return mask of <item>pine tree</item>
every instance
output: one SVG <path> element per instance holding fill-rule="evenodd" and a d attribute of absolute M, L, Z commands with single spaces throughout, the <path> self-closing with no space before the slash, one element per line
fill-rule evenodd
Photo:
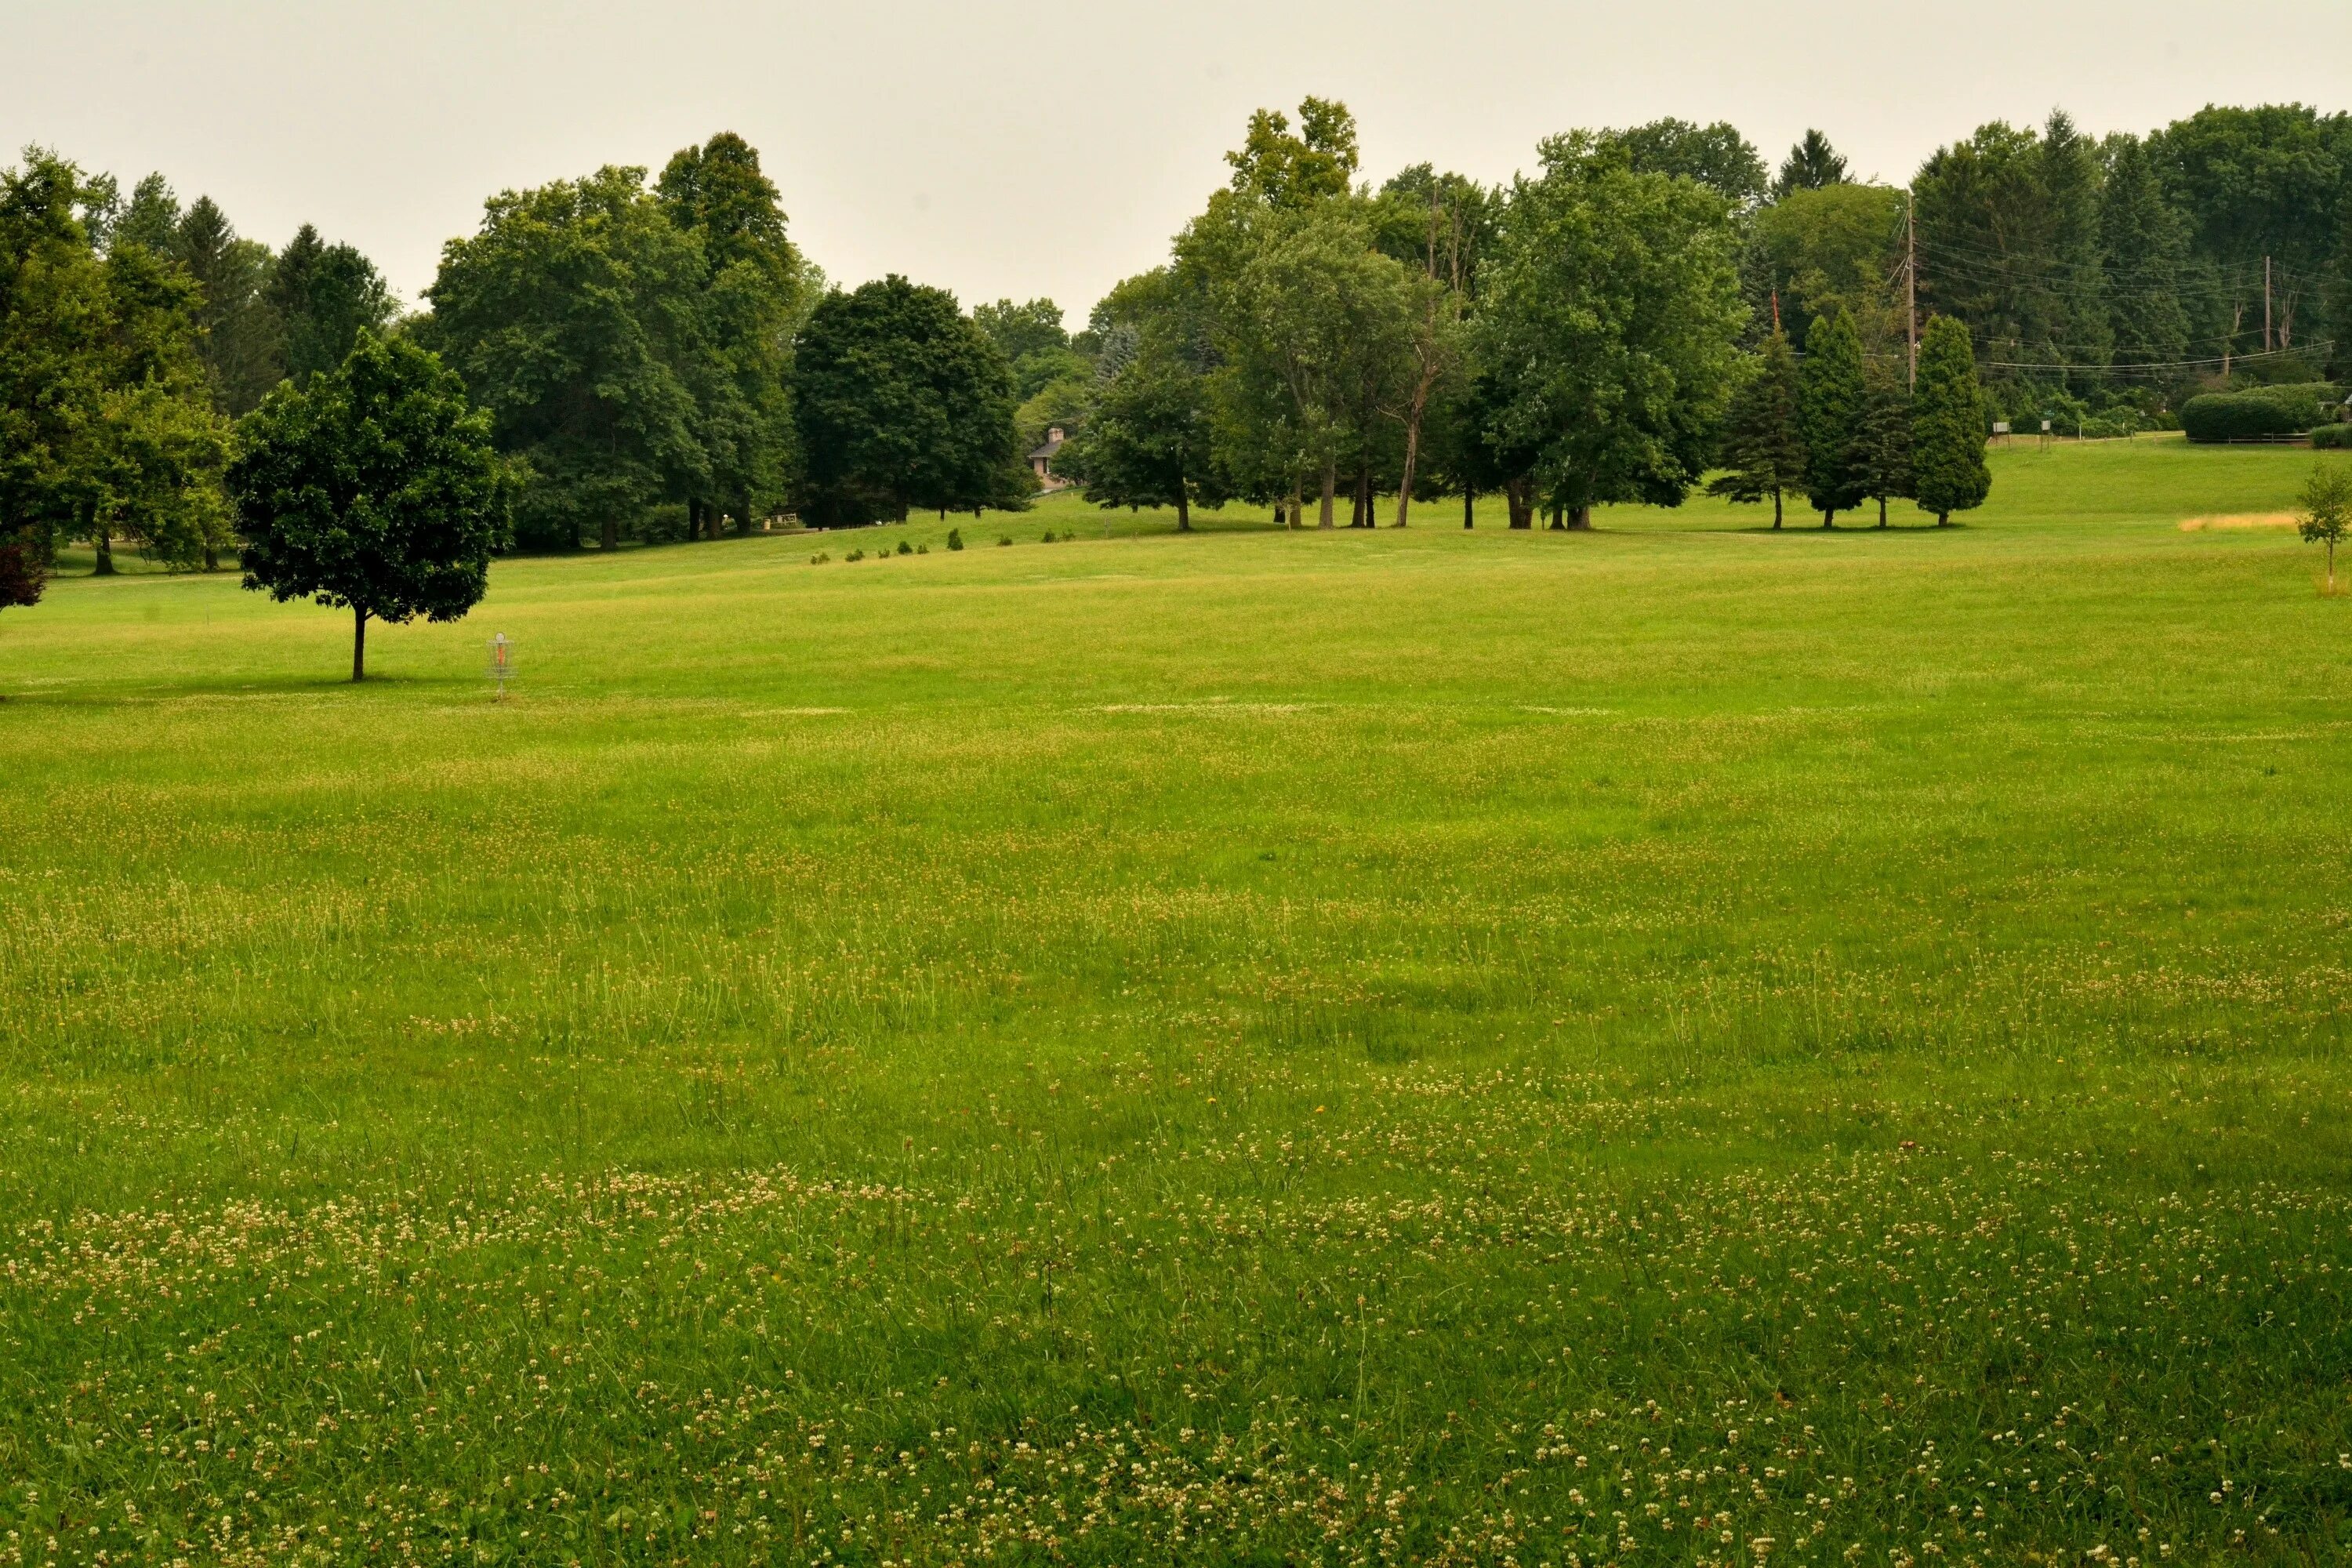
<path fill-rule="evenodd" d="M 1797 362 L 1785 333 L 1776 329 L 1765 345 L 1757 372 L 1736 396 L 1728 416 L 1726 458 L 1729 470 L 1708 484 L 1709 493 L 1744 503 L 1758 503 L 1769 497 L 1774 508 L 1773 529 L 1782 528 L 1784 493 L 1802 488 L 1807 469 L 1808 452 L 1800 418 L 1800 378 Z"/>
<path fill-rule="evenodd" d="M 2116 366 L 2174 363 L 2185 357 L 2189 328 L 2179 293 L 2180 272 L 2186 259 L 2186 237 L 2181 221 L 2163 196 L 2144 144 L 2133 137 L 2117 141 L 2102 195 L 2100 218 L 2102 258 L 2114 284 L 2106 301 Z"/>
<path fill-rule="evenodd" d="M 1919 507 L 1937 515 L 1939 527 L 1948 525 L 1951 512 L 1980 506 L 1990 491 L 1990 478 L 1984 458 L 1986 433 L 1984 402 L 1967 328 L 1954 318 L 1937 316 L 1930 320 L 1923 338 L 1913 404 L 1912 445 L 1916 495 Z"/>
<path fill-rule="evenodd" d="M 1808 350 L 1801 375 L 1801 420 L 1807 453 L 1805 487 L 1814 509 L 1822 511 L 1824 528 L 1832 527 L 1836 511 L 1856 508 L 1864 497 L 1856 457 L 1865 395 L 1863 353 L 1858 331 L 1850 312 L 1842 309 L 1833 321 L 1816 317 L 1808 331 Z"/>
<path fill-rule="evenodd" d="M 1817 129 L 1808 129 L 1802 140 L 1792 147 L 1781 165 L 1771 191 L 1772 200 L 1780 201 L 1797 190 L 1822 188 L 1848 182 L 1848 161 L 1834 151 L 1825 135 Z"/>
<path fill-rule="evenodd" d="M 1915 486 L 1912 459 L 1912 400 L 1904 378 L 1892 362 L 1873 362 L 1865 376 L 1866 390 L 1857 450 L 1864 495 L 1878 503 L 1878 527 L 1887 527 L 1887 503 L 1890 499 L 1913 496 Z"/>

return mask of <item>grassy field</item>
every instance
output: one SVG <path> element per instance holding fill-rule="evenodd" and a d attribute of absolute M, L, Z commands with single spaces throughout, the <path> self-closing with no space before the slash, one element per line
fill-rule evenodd
<path fill-rule="evenodd" d="M 372 632 L 370 684 L 349 688 L 346 620 L 238 592 L 231 577 L 66 578 L 0 634 L 0 1563 L 2308 1563 L 2352 1554 L 2352 1105 L 2343 817 L 2352 764 L 2352 602 L 2317 594 L 2318 554 L 2276 527 L 2181 525 L 2282 512 L 2314 455 L 2148 442 L 1998 452 L 1994 502 L 1962 528 L 1759 531 L 1753 510 L 1605 510 L 1591 535 L 1460 529 L 1458 502 L 1399 531 L 1285 533 L 1233 512 L 1194 536 L 1058 497 L 1028 516 L 868 531 L 504 563 L 471 620 Z M 490 700 L 482 643 L 503 630 L 520 653 L 514 695 Z"/>

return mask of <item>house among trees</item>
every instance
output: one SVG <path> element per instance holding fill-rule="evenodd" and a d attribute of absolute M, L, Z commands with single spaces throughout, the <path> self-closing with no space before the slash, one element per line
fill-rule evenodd
<path fill-rule="evenodd" d="M 1062 426 L 1054 426 L 1047 429 L 1045 440 L 1028 454 L 1028 461 L 1042 488 L 1049 491 L 1066 488 L 1070 481 L 1056 476 L 1052 470 L 1053 460 L 1066 442 L 1066 432 Z"/>

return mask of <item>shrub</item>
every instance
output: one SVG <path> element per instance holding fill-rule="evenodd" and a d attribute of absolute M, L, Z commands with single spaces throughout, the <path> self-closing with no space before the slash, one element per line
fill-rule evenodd
<path fill-rule="evenodd" d="M 1056 536 L 1052 530 L 1047 530 L 1043 533 L 1040 542 L 1045 543 L 1056 542 Z"/>
<path fill-rule="evenodd" d="M 2310 431 L 2311 445 L 2315 448 L 2331 449 L 2352 449 L 2352 424 L 2338 423 L 2316 426 Z"/>
<path fill-rule="evenodd" d="M 951 528 L 947 539 L 946 547 L 952 552 L 961 552 L 965 547 L 959 529 Z"/>
<path fill-rule="evenodd" d="M 925 543 L 917 546 L 914 552 L 919 555 L 929 553 L 929 545 Z"/>
<path fill-rule="evenodd" d="M 896 553 L 902 556 L 914 553 L 912 546 L 903 539 L 898 542 Z"/>
<path fill-rule="evenodd" d="M 846 562 L 855 563 L 863 561 L 866 557 L 866 553 L 862 548 L 851 551 L 845 558 Z"/>
<path fill-rule="evenodd" d="M 826 563 L 831 560 L 829 553 L 821 552 L 810 557 L 810 563 L 814 565 Z"/>
<path fill-rule="evenodd" d="M 2209 394 L 2191 398 L 2181 409 L 2181 424 L 2191 440 L 2204 442 L 2299 435 L 2331 416 L 2342 395 L 2339 389 L 2327 383 L 2303 383 L 2254 388 L 2236 393 Z"/>
<path fill-rule="evenodd" d="M 1008 535 L 1002 535 L 998 542 L 999 547 L 1009 547 L 1015 542 Z"/>

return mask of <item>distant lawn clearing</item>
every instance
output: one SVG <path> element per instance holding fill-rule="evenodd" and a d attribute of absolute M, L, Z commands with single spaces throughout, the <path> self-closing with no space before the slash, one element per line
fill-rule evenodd
<path fill-rule="evenodd" d="M 372 630 L 369 684 L 349 687 L 346 620 L 236 591 L 234 576 L 60 578 L 45 605 L 0 616 L 0 1563 L 2322 1563 L 2352 1554 L 2352 908 L 2343 843 L 2352 756 L 2352 605 L 2318 596 L 2316 552 L 2245 519 L 2285 512 L 2315 455 L 2161 441 L 1997 449 L 1993 504 L 1942 531 L 1912 508 L 1770 532 L 1759 509 L 1602 510 L 1594 533 L 1507 532 L 1500 502 L 1417 506 L 1410 531 L 1278 531 L 1258 509 L 1198 513 L 1201 532 L 1056 496 L 1028 514 L 503 563 L 469 621 Z M 493 701 L 482 649 L 500 631 L 518 649 L 513 695 Z"/>

